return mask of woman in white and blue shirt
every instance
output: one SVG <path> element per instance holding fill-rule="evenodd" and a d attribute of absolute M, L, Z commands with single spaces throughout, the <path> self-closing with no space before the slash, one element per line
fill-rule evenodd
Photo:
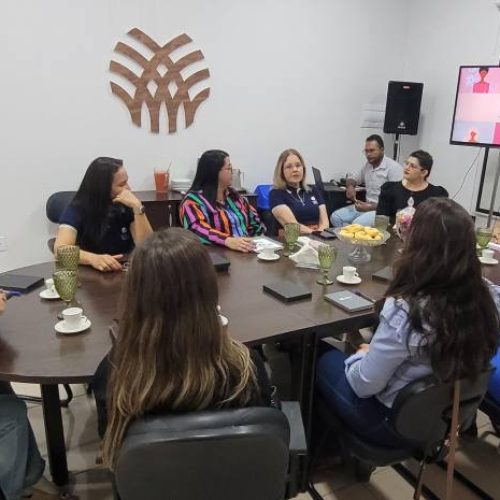
<path fill-rule="evenodd" d="M 317 382 L 323 396 L 344 423 L 365 439 L 387 447 L 399 447 L 403 440 L 393 431 L 388 422 L 393 403 L 400 390 L 412 381 L 431 374 L 444 381 L 473 376 L 486 369 L 497 352 L 500 329 L 500 288 L 484 280 L 476 253 L 474 227 L 469 214 L 453 200 L 442 198 L 429 198 L 417 208 L 403 254 L 396 266 L 394 278 L 385 295 L 385 299 L 379 306 L 379 323 L 370 345 L 362 344 L 356 353 L 349 357 L 334 348 L 319 359 Z"/>

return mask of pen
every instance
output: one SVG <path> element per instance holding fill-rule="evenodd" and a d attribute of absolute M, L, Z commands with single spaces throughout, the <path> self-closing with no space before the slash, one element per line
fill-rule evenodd
<path fill-rule="evenodd" d="M 8 300 L 13 297 L 19 297 L 23 294 L 21 292 L 17 291 L 5 291 L 6 297 L 7 301 Z"/>
<path fill-rule="evenodd" d="M 353 290 L 353 294 L 354 293 L 359 296 L 373 303 L 376 301 L 372 298 L 366 295 L 360 291 L 358 290 Z"/>

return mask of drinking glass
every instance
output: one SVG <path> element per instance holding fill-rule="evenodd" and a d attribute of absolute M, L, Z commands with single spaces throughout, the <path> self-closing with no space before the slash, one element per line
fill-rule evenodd
<path fill-rule="evenodd" d="M 167 170 L 159 169 L 154 168 L 154 172 L 155 188 L 157 193 L 164 193 L 168 192 L 169 182 L 169 173 Z"/>
<path fill-rule="evenodd" d="M 385 215 L 375 215 L 374 226 L 374 227 L 380 231 L 386 231 L 389 224 L 389 217 Z"/>
<path fill-rule="evenodd" d="M 58 269 L 70 270 L 77 271 L 79 266 L 80 258 L 80 250 L 79 246 L 73 245 L 63 245 L 58 248 L 56 252 L 57 266 Z"/>
<path fill-rule="evenodd" d="M 325 286 L 333 283 L 333 281 L 328 278 L 328 273 L 332 265 L 336 258 L 337 254 L 337 249 L 329 245 L 323 244 L 318 247 L 318 255 L 320 267 L 320 272 L 322 273 L 322 277 L 316 281 L 318 283 Z"/>
<path fill-rule="evenodd" d="M 52 276 L 54 281 L 54 285 L 57 292 L 60 297 L 65 303 L 65 308 L 70 307 L 71 304 L 75 296 L 78 284 L 78 275 L 77 271 L 73 270 L 65 270 L 61 269 L 54 272 Z M 62 319 L 62 314 L 58 313 L 58 318 Z"/>
<path fill-rule="evenodd" d="M 288 256 L 292 254 L 300 233 L 300 225 L 297 223 L 286 223 L 284 226 L 284 233 L 286 244 L 285 250 L 283 253 L 284 256 Z"/>
<path fill-rule="evenodd" d="M 478 251 L 478 255 L 482 255 L 482 251 L 487 247 L 492 237 L 493 232 L 492 228 L 488 227 L 476 228 L 476 242 L 479 247 Z"/>

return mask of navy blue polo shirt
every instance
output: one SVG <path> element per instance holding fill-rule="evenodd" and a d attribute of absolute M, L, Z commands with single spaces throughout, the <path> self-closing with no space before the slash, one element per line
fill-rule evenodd
<path fill-rule="evenodd" d="M 269 194 L 269 201 L 271 210 L 280 205 L 285 205 L 289 207 L 299 223 L 305 225 L 315 225 L 319 224 L 319 207 L 325 203 L 321 192 L 314 187 L 307 191 L 301 188 L 295 188 L 287 185 L 285 189 L 272 189 Z"/>
<path fill-rule="evenodd" d="M 68 226 L 74 229 L 77 233 L 76 243 L 84 250 L 95 253 L 113 255 L 130 253 L 134 247 L 134 242 L 130 230 L 130 226 L 134 221 L 133 209 L 119 203 L 111 204 L 107 212 L 103 226 L 103 231 L 99 240 L 91 243 L 87 242 L 82 242 L 80 237 L 86 224 L 92 224 L 92 221 L 84 220 L 77 204 L 73 202 L 66 208 L 59 221 L 61 225 Z"/>

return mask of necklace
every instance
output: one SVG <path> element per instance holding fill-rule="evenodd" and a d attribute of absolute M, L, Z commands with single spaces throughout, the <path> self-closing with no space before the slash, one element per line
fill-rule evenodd
<path fill-rule="evenodd" d="M 298 199 L 302 205 L 303 207 L 305 204 L 305 193 L 301 198 L 300 191 L 300 187 L 295 193 L 297 197 L 297 198 L 294 197 L 292 191 L 291 191 L 287 189 L 287 191 L 293 199 Z"/>

